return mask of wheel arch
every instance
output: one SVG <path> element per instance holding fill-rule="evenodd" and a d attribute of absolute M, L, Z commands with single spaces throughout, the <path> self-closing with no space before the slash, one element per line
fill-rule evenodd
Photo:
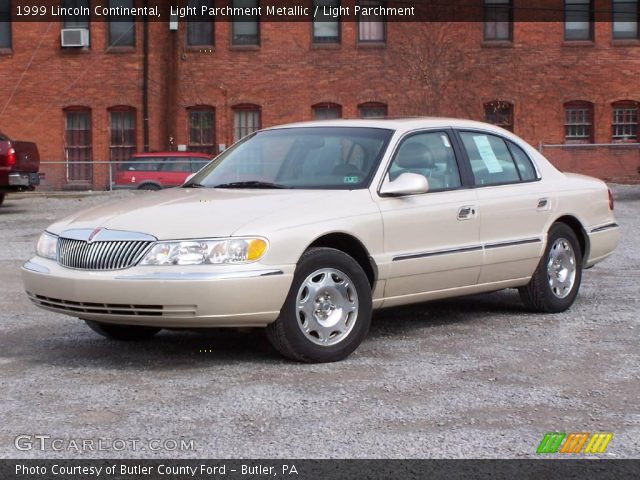
<path fill-rule="evenodd" d="M 556 219 L 553 223 L 562 223 L 566 225 L 572 229 L 575 234 L 581 248 L 582 260 L 583 265 L 585 264 L 589 254 L 589 247 L 590 247 L 588 234 L 587 234 L 586 230 L 582 224 L 575 216 L 569 215 L 565 215 Z"/>
<path fill-rule="evenodd" d="M 312 243 L 307 246 L 306 251 L 312 248 L 319 247 L 333 248 L 341 251 L 352 257 L 362 268 L 366 275 L 373 290 L 378 274 L 378 268 L 364 244 L 357 238 L 351 234 L 340 232 L 331 232 L 323 235 L 315 239 Z"/>
<path fill-rule="evenodd" d="M 136 185 L 136 189 L 142 189 L 146 185 L 152 185 L 158 187 L 159 189 L 163 189 L 163 188 L 162 184 L 156 181 L 150 180 L 145 180 Z"/>

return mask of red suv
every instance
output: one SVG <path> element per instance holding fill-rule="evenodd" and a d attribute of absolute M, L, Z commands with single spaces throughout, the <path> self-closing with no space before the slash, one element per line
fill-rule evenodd
<path fill-rule="evenodd" d="M 158 190 L 162 188 L 178 186 L 182 185 L 188 176 L 198 171 L 212 159 L 212 155 L 195 152 L 154 152 L 152 153 L 141 153 L 135 154 L 127 161 L 116 165 L 112 188 L 117 189 L 131 189 Z"/>

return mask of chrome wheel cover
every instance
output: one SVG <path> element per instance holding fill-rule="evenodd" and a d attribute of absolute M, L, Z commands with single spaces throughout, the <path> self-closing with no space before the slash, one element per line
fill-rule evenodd
<path fill-rule="evenodd" d="M 357 320 L 359 303 L 356 289 L 354 284 L 348 276 L 339 270 L 331 268 L 318 269 L 308 276 L 303 282 L 297 293 L 296 302 L 298 325 L 307 339 L 317 345 L 324 346 L 333 346 L 346 339 L 352 330 Z"/>
<path fill-rule="evenodd" d="M 576 257 L 571 243 L 566 238 L 558 238 L 553 244 L 549 252 L 547 267 L 547 273 L 550 289 L 554 296 L 560 299 L 566 298 L 571 292 L 575 283 L 576 275 Z"/>

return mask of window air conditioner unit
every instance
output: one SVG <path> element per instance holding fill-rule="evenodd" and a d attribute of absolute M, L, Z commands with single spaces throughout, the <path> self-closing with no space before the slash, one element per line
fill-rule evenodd
<path fill-rule="evenodd" d="M 89 30 L 86 28 L 67 28 L 61 30 L 61 47 L 89 47 Z"/>

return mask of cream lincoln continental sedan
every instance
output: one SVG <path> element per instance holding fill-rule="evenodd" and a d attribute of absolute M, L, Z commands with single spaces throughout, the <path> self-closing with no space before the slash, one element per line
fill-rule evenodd
<path fill-rule="evenodd" d="M 539 152 L 509 132 L 487 124 L 453 119 L 428 118 L 399 120 L 338 120 L 287 125 L 255 132 L 225 151 L 179 188 L 150 193 L 84 210 L 50 226 L 38 240 L 37 255 L 21 268 L 28 297 L 41 308 L 82 318 L 93 330 L 109 338 L 128 340 L 148 338 L 162 330 L 205 327 L 265 327 L 272 345 L 286 357 L 307 362 L 340 361 L 356 349 L 368 332 L 373 309 L 516 287 L 526 307 L 536 312 L 561 313 L 573 304 L 579 289 L 582 272 L 613 253 L 619 239 L 611 192 L 601 180 L 557 171 Z"/>

